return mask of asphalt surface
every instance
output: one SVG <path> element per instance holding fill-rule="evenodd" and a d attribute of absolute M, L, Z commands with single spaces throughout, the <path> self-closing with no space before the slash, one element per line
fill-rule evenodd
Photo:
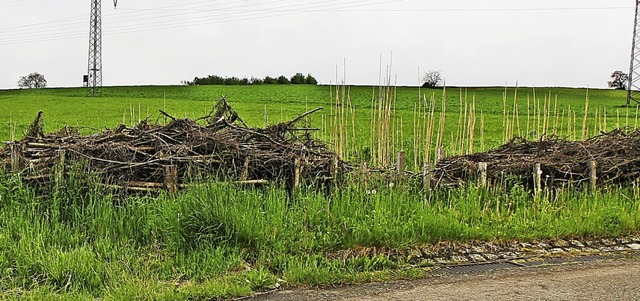
<path fill-rule="evenodd" d="M 286 290 L 260 296 L 252 300 L 263 300 L 291 301 L 296 300 L 347 301 L 362 300 L 366 301 L 383 300 L 505 300 L 635 300 L 640 300 L 640 260 L 635 256 L 630 258 L 596 258 L 584 261 L 569 261 L 558 264 L 544 264 L 532 266 L 496 265 L 495 269 L 454 268 L 449 271 L 443 269 L 441 273 L 426 274 L 424 279 L 409 281 L 400 281 L 346 286 L 335 288 Z"/>

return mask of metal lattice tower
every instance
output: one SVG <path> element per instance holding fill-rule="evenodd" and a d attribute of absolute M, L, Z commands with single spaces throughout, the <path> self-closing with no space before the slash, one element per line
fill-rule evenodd
<path fill-rule="evenodd" d="M 101 0 L 92 0 L 91 9 L 90 22 L 89 45 L 88 68 L 87 86 L 89 86 L 88 95 L 93 96 L 98 96 L 101 94 L 102 80 L 102 39 Z"/>
<path fill-rule="evenodd" d="M 633 35 L 631 55 L 630 68 L 628 76 L 627 93 L 627 106 L 630 106 L 632 100 L 636 102 L 636 103 L 640 103 L 640 29 L 639 25 L 640 21 L 639 19 L 640 13 L 640 0 L 636 0 L 636 7 L 635 14 Z"/>

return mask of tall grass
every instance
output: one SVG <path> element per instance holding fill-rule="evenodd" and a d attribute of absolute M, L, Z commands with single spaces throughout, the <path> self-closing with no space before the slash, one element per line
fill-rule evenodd
<path fill-rule="evenodd" d="M 446 86 L 439 95 L 429 89 L 414 102 L 397 99 L 397 89 L 386 79 L 385 85 L 372 88 L 370 104 L 357 112 L 348 87 L 333 87 L 330 117 L 322 117 L 329 121 L 330 133 L 318 136 L 323 140 L 328 136 L 329 143 L 347 160 L 365 163 L 369 166 L 385 168 L 394 166 L 396 153 L 404 150 L 408 157 L 408 168 L 419 171 L 425 164 L 435 164 L 442 152 L 449 156 L 468 154 L 499 146 L 515 137 L 522 137 L 533 140 L 554 137 L 571 140 L 585 140 L 598 134 L 616 129 L 638 130 L 638 107 L 612 110 L 608 104 L 592 104 L 590 90 L 584 90 L 581 102 L 574 99 L 567 104 L 553 92 L 541 93 L 534 88 L 503 88 L 500 111 L 490 107 L 486 113 L 487 103 L 496 99 L 479 102 L 476 92 L 470 93 L 468 88 L 460 88 L 456 96 L 448 95 Z M 361 131 L 365 123 L 368 131 Z M 327 128 L 324 120 L 321 128 Z"/>
<path fill-rule="evenodd" d="M 367 184 L 351 185 L 328 196 L 303 187 L 290 196 L 284 188 L 273 186 L 257 189 L 242 189 L 230 183 L 212 183 L 177 196 L 136 197 L 117 199 L 85 177 L 72 177 L 47 196 L 40 196 L 18 177 L 0 174 L 0 297 L 18 297 L 46 298 L 64 295 L 82 298 L 127 299 L 183 298 L 204 299 L 245 295 L 252 291 L 272 287 L 278 277 L 286 284 L 325 284 L 366 278 L 371 272 L 395 268 L 396 264 L 384 257 L 343 260 L 329 258 L 328 254 L 345 249 L 361 247 L 381 247 L 400 248 L 445 240 L 454 240 L 569 237 L 622 234 L 637 231 L 640 225 L 640 193 L 637 188 L 619 189 L 592 194 L 574 190 L 533 197 L 520 186 L 513 186 L 507 191 L 470 187 L 452 190 L 437 190 L 426 196 L 409 185 L 383 186 L 373 180 Z"/>

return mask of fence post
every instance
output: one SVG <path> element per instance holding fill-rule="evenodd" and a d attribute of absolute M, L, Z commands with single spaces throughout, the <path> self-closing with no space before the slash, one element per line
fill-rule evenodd
<path fill-rule="evenodd" d="M 249 168 L 250 160 L 249 156 L 247 156 L 244 161 L 243 168 L 241 175 L 241 180 L 244 181 L 248 180 L 249 176 Z"/>
<path fill-rule="evenodd" d="M 430 164 L 426 163 L 423 166 L 422 175 L 422 179 L 423 189 L 426 191 L 430 191 L 431 189 L 431 181 L 432 177 Z"/>
<path fill-rule="evenodd" d="M 437 151 L 436 162 L 440 161 L 441 160 L 445 157 L 445 149 L 443 147 L 439 147 Z"/>
<path fill-rule="evenodd" d="M 363 181 L 365 185 L 368 183 L 368 173 L 369 171 L 368 166 L 366 162 L 363 162 L 360 168 L 361 176 Z"/>
<path fill-rule="evenodd" d="M 331 158 L 330 162 L 329 163 L 329 176 L 325 181 L 325 193 L 330 196 L 332 192 L 333 186 L 337 185 L 338 169 L 338 163 L 339 165 L 338 157 L 335 153 Z"/>
<path fill-rule="evenodd" d="M 294 187 L 297 188 L 300 186 L 300 181 L 302 169 L 302 166 L 301 161 L 299 157 L 296 157 L 294 160 Z"/>
<path fill-rule="evenodd" d="M 11 158 L 11 168 L 13 172 L 17 172 L 19 167 L 19 156 L 18 145 L 13 142 L 10 144 Z"/>
<path fill-rule="evenodd" d="M 486 187 L 487 185 L 487 172 L 488 164 L 485 162 L 480 162 L 478 163 L 479 179 L 479 186 L 482 187 Z"/>
<path fill-rule="evenodd" d="M 330 162 L 329 172 L 332 184 L 334 184 L 337 182 L 338 172 L 338 157 L 337 155 L 333 155 Z"/>
<path fill-rule="evenodd" d="M 398 176 L 402 176 L 404 173 L 406 166 L 406 155 L 405 151 L 400 151 L 397 155 L 397 174 Z"/>
<path fill-rule="evenodd" d="M 64 149 L 60 149 L 58 152 L 58 160 L 56 168 L 55 166 L 54 182 L 56 187 L 59 188 L 63 181 L 64 177 L 65 169 L 66 153 Z"/>
<path fill-rule="evenodd" d="M 533 173 L 534 195 L 539 195 L 542 190 L 542 175 L 541 164 L 539 163 L 535 163 L 533 167 Z"/>
<path fill-rule="evenodd" d="M 597 162 L 594 160 L 590 161 L 589 161 L 588 165 L 589 171 L 590 187 L 590 191 L 595 191 L 597 183 Z"/>
<path fill-rule="evenodd" d="M 166 190 L 171 194 L 177 193 L 178 189 L 178 170 L 177 166 L 173 165 L 165 165 L 164 168 L 164 185 Z"/>

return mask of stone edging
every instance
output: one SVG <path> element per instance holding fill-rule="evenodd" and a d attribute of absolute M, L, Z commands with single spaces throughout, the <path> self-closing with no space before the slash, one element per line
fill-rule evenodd
<path fill-rule="evenodd" d="M 483 241 L 457 242 L 442 242 L 398 250 L 391 250 L 387 248 L 361 248 L 341 251 L 329 254 L 328 258 L 342 258 L 371 257 L 379 255 L 387 255 L 392 261 L 413 266 L 468 264 L 501 261 L 525 260 L 537 258 L 600 255 L 604 255 L 608 253 L 631 252 L 640 252 L 640 233 L 616 238 L 572 239 L 563 239 L 520 241 L 515 240 L 491 242 Z"/>

